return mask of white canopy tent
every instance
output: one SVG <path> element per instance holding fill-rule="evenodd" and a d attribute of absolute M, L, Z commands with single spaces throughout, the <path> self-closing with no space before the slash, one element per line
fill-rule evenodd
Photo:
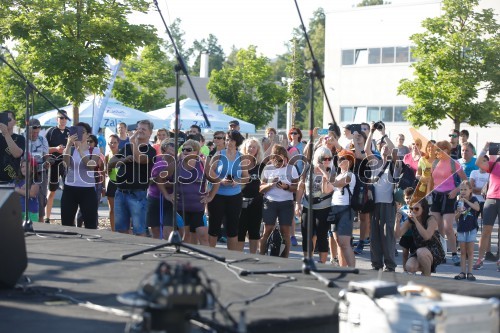
<path fill-rule="evenodd" d="M 120 102 L 115 99 L 110 98 L 107 104 L 100 124 L 100 128 L 111 128 L 116 129 L 118 123 L 123 122 L 128 125 L 135 124 L 137 121 L 146 119 L 152 121 L 155 129 L 165 127 L 168 123 L 168 122 L 151 114 L 125 106 Z M 98 107 L 95 102 L 93 97 L 89 97 L 85 102 L 80 105 L 80 121 L 92 124 L 94 115 L 97 116 Z M 42 126 L 56 126 L 57 110 L 52 110 L 36 115 L 33 117 L 39 120 Z M 71 119 L 72 105 L 68 105 L 60 109 L 66 110 Z M 70 121 L 67 126 L 71 125 Z"/>
<path fill-rule="evenodd" d="M 189 98 L 179 101 L 180 109 L 180 130 L 188 130 L 193 125 L 198 125 L 202 129 L 209 129 L 213 131 L 227 131 L 229 121 L 234 120 L 238 120 L 240 127 L 240 131 L 244 133 L 255 133 L 255 125 L 252 124 L 211 109 L 206 104 L 202 104 L 204 110 L 207 116 L 211 126 L 208 127 L 198 105 L 197 101 Z M 175 112 L 175 103 L 173 103 L 168 105 L 164 108 L 148 112 L 148 114 L 164 119 L 169 125 L 172 120 Z"/>

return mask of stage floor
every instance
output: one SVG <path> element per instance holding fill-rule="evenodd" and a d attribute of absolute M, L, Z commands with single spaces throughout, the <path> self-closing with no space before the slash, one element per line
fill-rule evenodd
<path fill-rule="evenodd" d="M 301 263 L 297 260 L 239 253 L 217 248 L 199 247 L 204 250 L 226 258 L 225 264 L 195 253 L 177 252 L 171 247 L 139 255 L 122 261 L 121 255 L 161 244 L 158 240 L 115 233 L 104 230 L 90 230 L 52 225 L 34 224 L 39 235 L 26 236 L 26 245 L 28 256 L 28 266 L 20 282 L 20 288 L 0 291 L 0 332 L 123 332 L 130 318 L 124 315 L 132 313 L 137 314 L 141 311 L 117 302 L 117 295 L 136 290 L 143 279 L 154 271 L 160 262 L 164 261 L 172 265 L 187 262 L 203 270 L 218 286 L 216 296 L 223 306 L 232 305 L 227 309 L 233 318 L 239 319 L 241 311 L 245 311 L 248 332 L 336 332 L 338 327 L 336 314 L 338 293 L 352 280 L 358 281 L 376 279 L 379 273 L 361 268 L 359 273 L 342 276 L 337 273 L 322 274 L 334 280 L 336 287 L 328 288 L 311 275 L 300 274 L 238 276 L 240 270 L 289 269 L 301 269 Z M 437 289 L 443 292 L 482 297 L 500 296 L 500 286 L 458 281 L 436 277 L 409 276 L 398 273 L 380 273 L 381 279 L 404 284 L 411 280 Z M 67 230 L 82 234 L 77 236 L 60 236 L 40 234 L 43 230 L 54 231 Z M 231 326 L 218 311 L 216 318 L 220 325 L 227 327 Z M 203 318 L 211 318 L 211 312 L 201 311 Z M 318 265 L 319 268 L 332 269 L 332 266 Z M 269 295 L 250 301 L 268 292 Z"/>

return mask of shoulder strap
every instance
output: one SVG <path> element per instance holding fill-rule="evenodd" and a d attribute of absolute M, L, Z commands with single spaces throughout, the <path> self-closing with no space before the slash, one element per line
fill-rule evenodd
<path fill-rule="evenodd" d="M 433 170 L 431 171 L 435 170 L 436 167 L 439 162 L 439 159 L 436 158 L 433 162 L 431 170 Z"/>
<path fill-rule="evenodd" d="M 451 166 L 452 174 L 455 174 L 456 173 L 456 169 L 455 160 L 452 158 L 450 158 Z"/>
<path fill-rule="evenodd" d="M 389 161 L 387 161 L 384 165 L 382 169 L 377 176 L 377 178 L 380 178 L 384 173 L 387 168 L 391 162 Z"/>
<path fill-rule="evenodd" d="M 493 170 L 496 164 L 500 161 L 500 157 L 498 157 L 492 165 L 489 171 L 490 174 Z"/>

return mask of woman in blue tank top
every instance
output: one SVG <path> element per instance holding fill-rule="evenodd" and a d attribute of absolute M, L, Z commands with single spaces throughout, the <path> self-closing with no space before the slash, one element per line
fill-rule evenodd
<path fill-rule="evenodd" d="M 244 140 L 243 136 L 237 131 L 232 130 L 227 132 L 226 137 L 226 148 L 217 153 L 212 159 L 208 168 L 207 178 L 213 183 L 220 185 L 214 198 L 208 205 L 208 209 L 210 217 L 208 234 L 210 246 L 215 247 L 220 233 L 223 220 L 224 220 L 228 239 L 226 247 L 230 250 L 238 250 L 238 240 L 237 240 L 239 220 L 242 206 L 241 184 L 248 182 L 248 171 L 241 167 L 241 155 L 237 150 Z"/>

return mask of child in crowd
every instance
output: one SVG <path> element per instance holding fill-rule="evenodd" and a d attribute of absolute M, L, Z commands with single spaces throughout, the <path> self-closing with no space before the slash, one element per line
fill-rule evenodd
<path fill-rule="evenodd" d="M 39 184 L 35 183 L 34 178 L 36 174 L 36 165 L 31 165 L 31 175 L 28 180 L 29 191 L 28 210 L 28 219 L 33 222 L 38 222 L 38 213 L 39 205 L 38 200 Z M 25 204 L 26 174 L 27 164 L 26 160 L 22 159 L 18 176 L 15 182 L 15 190 L 20 196 L 22 211 L 23 222 L 26 218 L 26 202 Z"/>
<path fill-rule="evenodd" d="M 480 210 L 480 205 L 477 199 L 473 194 L 473 188 L 470 182 L 466 180 L 460 184 L 460 199 L 456 202 L 455 207 L 457 223 L 457 239 L 460 245 L 461 257 L 460 265 L 461 267 L 461 273 L 455 276 L 455 280 L 462 280 L 466 279 L 470 281 L 475 281 L 476 279 L 472 273 L 473 260 L 474 256 L 474 245 L 476 240 L 478 225 L 478 214 Z M 467 274 L 465 274 L 466 268 L 467 270 Z"/>
<path fill-rule="evenodd" d="M 400 222 L 395 224 L 396 230 L 401 225 L 405 223 L 408 218 L 409 207 L 414 193 L 414 188 L 409 187 L 404 190 L 404 197 L 405 205 L 400 205 L 402 204 L 396 201 L 397 208 L 396 221 Z M 402 263 L 404 272 L 407 273 L 406 267 L 406 263 L 409 257 L 409 255 L 415 252 L 416 248 L 412 234 L 412 229 L 410 228 L 400 239 L 399 244 L 403 249 Z"/>

